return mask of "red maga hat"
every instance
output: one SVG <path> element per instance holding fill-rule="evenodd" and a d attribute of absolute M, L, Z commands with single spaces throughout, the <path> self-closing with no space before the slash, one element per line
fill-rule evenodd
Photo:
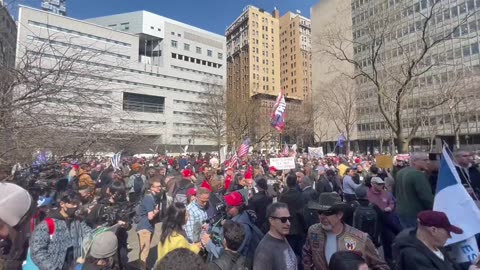
<path fill-rule="evenodd" d="M 225 196 L 224 197 L 225 201 L 228 206 L 241 206 L 243 203 L 243 196 L 238 192 L 233 192 Z"/>

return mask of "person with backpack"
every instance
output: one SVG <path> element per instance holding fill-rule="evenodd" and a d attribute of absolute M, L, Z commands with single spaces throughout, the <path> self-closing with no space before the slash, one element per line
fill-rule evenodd
<path fill-rule="evenodd" d="M 246 257 L 246 261 L 245 265 L 248 269 L 252 268 L 255 250 L 260 242 L 264 235 L 258 227 L 254 225 L 254 219 L 251 215 L 249 211 L 246 211 L 246 204 L 245 206 L 246 199 L 244 195 L 237 191 L 236 191 L 224 196 L 224 197 L 227 208 L 227 214 L 229 218 L 233 221 L 240 223 L 244 227 L 245 233 L 245 237 L 242 245 L 238 248 L 238 252 L 242 255 Z"/>
<path fill-rule="evenodd" d="M 309 208 L 317 210 L 320 217 L 320 223 L 313 225 L 309 228 L 305 244 L 303 248 L 302 255 L 303 266 L 305 270 L 316 269 L 328 269 L 328 265 L 334 253 L 342 250 L 357 251 L 361 252 L 368 266 L 373 270 L 389 270 L 390 268 L 379 255 L 373 243 L 370 239 L 368 234 L 361 231 L 348 225 L 344 221 L 346 205 L 341 202 L 340 196 L 336 193 L 321 193 L 317 202 L 309 204 Z"/>
<path fill-rule="evenodd" d="M 93 230 L 83 221 L 75 220 L 75 214 L 81 202 L 80 196 L 77 192 L 69 191 L 60 200 L 59 208 L 55 211 L 51 211 L 44 220 L 35 227 L 30 240 L 30 255 L 31 261 L 27 260 L 24 269 L 55 270 L 67 269 L 75 264 L 76 259 L 82 256 L 82 245 L 83 239 Z"/>
<path fill-rule="evenodd" d="M 226 220 L 222 226 L 224 239 L 223 240 L 224 251 L 219 257 L 208 264 L 208 270 L 244 270 L 245 266 L 246 258 L 237 252 L 242 244 L 244 240 L 245 236 L 245 231 L 242 225 L 236 222 L 230 220 Z"/>
<path fill-rule="evenodd" d="M 172 194 L 173 202 L 179 202 L 188 205 L 188 201 L 187 197 L 188 190 L 195 187 L 192 181 L 194 181 L 194 176 L 192 171 L 188 169 L 186 169 L 182 171 L 182 178 L 177 180 L 176 181 L 173 190 Z"/>
<path fill-rule="evenodd" d="M 151 242 L 155 227 L 155 225 L 158 221 L 160 210 L 160 204 L 161 200 L 160 196 L 164 194 L 162 190 L 161 178 L 156 177 L 149 180 L 150 187 L 149 191 L 144 194 L 143 198 L 138 206 L 137 205 L 136 230 L 139 241 L 139 260 L 141 265 L 141 269 L 147 269 L 147 264 L 146 262 L 149 254 Z"/>
<path fill-rule="evenodd" d="M 144 192 L 146 188 L 146 182 L 147 180 L 145 176 L 140 172 L 142 166 L 138 163 L 134 163 L 131 167 L 133 172 L 134 172 L 129 178 L 128 185 L 127 183 L 127 187 L 129 190 L 129 201 L 132 202 L 137 202 L 141 199 Z"/>

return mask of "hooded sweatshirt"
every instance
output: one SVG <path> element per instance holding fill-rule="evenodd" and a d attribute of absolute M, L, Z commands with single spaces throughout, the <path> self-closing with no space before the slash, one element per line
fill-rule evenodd
<path fill-rule="evenodd" d="M 416 234 L 417 229 L 408 229 L 403 231 L 397 236 L 393 245 L 393 253 L 396 263 L 394 270 L 401 270 L 405 269 L 412 270 L 459 270 L 454 265 L 443 248 L 439 249 L 444 256 L 444 261 L 427 247 L 424 243 L 417 239 Z"/>

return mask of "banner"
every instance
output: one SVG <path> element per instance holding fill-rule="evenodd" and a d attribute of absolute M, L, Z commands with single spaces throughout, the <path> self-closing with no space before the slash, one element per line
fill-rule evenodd
<path fill-rule="evenodd" d="M 270 158 L 270 166 L 272 166 L 276 168 L 278 170 L 282 170 L 293 169 L 296 167 L 295 164 L 295 158 L 293 157 L 285 157 L 281 158 Z"/>
<path fill-rule="evenodd" d="M 324 156 L 323 147 L 314 148 L 312 147 L 308 147 L 308 153 L 310 158 L 323 158 Z"/>
<path fill-rule="evenodd" d="M 474 262 L 478 255 L 479 251 L 477 243 L 475 237 L 470 238 L 462 241 L 445 247 L 446 252 L 447 252 L 452 260 L 456 263 Z"/>

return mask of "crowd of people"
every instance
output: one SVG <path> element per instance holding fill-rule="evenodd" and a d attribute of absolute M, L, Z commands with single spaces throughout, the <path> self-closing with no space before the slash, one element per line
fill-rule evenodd
<path fill-rule="evenodd" d="M 269 164 L 267 156 L 253 154 L 244 157 L 233 166 L 228 162 L 222 162 L 214 155 L 200 154 L 191 156 L 143 158 L 124 157 L 118 166 L 112 165 L 109 159 L 77 160 L 62 161 L 58 168 L 60 177 L 54 181 L 53 188 L 39 191 L 20 183 L 18 175 L 11 175 L 11 168 L 4 166 L 0 170 L 0 270 L 19 269 L 33 270 L 96 269 L 108 270 L 131 269 L 187 269 L 322 270 L 401 270 L 458 269 L 479 270 L 478 261 L 461 265 L 454 262 L 443 246 L 452 234 L 462 234 L 462 225 L 448 219 L 445 213 L 432 210 L 438 173 L 438 157 L 424 153 L 411 153 L 408 161 L 398 160 L 393 169 L 378 168 L 373 156 L 311 158 L 302 154 L 295 156 L 295 169 L 279 170 Z M 460 150 L 455 153 L 456 167 L 468 193 L 475 199 L 480 195 L 480 172 L 471 152 Z M 138 238 L 138 247 L 133 247 L 128 235 L 129 230 L 134 230 Z M 152 237 L 159 228 L 160 239 L 152 255 Z M 138 250 L 138 261 L 129 263 L 128 254 L 132 250 Z M 29 169 L 36 179 L 46 172 Z M 149 266 L 148 261 L 154 254 L 157 261 Z"/>

